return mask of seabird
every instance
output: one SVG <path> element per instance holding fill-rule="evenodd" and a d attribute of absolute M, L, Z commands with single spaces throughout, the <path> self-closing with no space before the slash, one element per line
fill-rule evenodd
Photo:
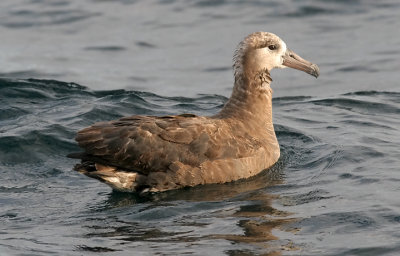
<path fill-rule="evenodd" d="M 218 114 L 209 117 L 186 114 L 170 116 L 131 116 L 112 121 L 96 123 L 78 132 L 75 139 L 84 152 L 70 154 L 69 157 L 81 159 L 81 163 L 75 166 L 74 170 L 101 181 L 118 191 L 143 193 L 148 192 L 158 192 L 203 184 L 229 182 L 250 177 L 272 166 L 280 158 L 280 148 L 276 137 L 272 120 L 272 95 L 270 69 L 291 67 L 305 72 L 318 78 L 319 70 L 317 65 L 305 60 L 288 48 L 283 40 L 274 34 L 266 32 L 255 32 L 246 37 L 238 46 L 233 56 L 234 84 L 232 95 Z"/>

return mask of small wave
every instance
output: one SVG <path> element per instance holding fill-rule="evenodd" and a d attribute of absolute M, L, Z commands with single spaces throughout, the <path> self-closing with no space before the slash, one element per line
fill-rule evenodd
<path fill-rule="evenodd" d="M 281 125 L 275 125 L 275 128 L 277 136 L 279 139 L 284 140 L 286 139 L 290 140 L 294 139 L 302 141 L 303 143 L 307 143 L 315 141 L 318 141 L 318 139 L 313 137 L 309 135 L 304 134 L 302 131 L 289 127 Z"/>
<path fill-rule="evenodd" d="M 148 42 L 143 41 L 139 41 L 135 43 L 137 46 L 144 48 L 157 48 L 156 45 L 152 44 Z"/>
<path fill-rule="evenodd" d="M 362 100 L 358 99 L 350 98 L 331 98 L 333 99 L 313 100 L 312 102 L 317 105 L 324 105 L 347 110 L 363 114 L 400 114 L 400 108 L 388 103 L 383 103 L 379 102 Z"/>
<path fill-rule="evenodd" d="M 127 50 L 126 49 L 125 47 L 119 46 L 109 45 L 111 46 L 93 46 L 85 47 L 84 50 L 93 51 L 113 52 L 118 52 Z"/>
<path fill-rule="evenodd" d="M 99 253 L 104 252 L 115 252 L 120 251 L 122 250 L 118 250 L 106 247 L 101 247 L 97 246 L 93 247 L 85 245 L 80 245 L 76 247 L 78 251 L 91 252 Z"/>
<path fill-rule="evenodd" d="M 21 193 L 36 192 L 37 189 L 31 184 L 27 185 L 23 185 L 7 186 L 0 186 L 0 193 L 14 193 L 18 194 Z M 7 214 L 7 215 L 3 217 L 15 217 L 18 215 L 16 214 L 11 214 L 13 215 Z M 2 217 L 1 215 L 0 218 Z"/>
<path fill-rule="evenodd" d="M 339 72 L 363 72 L 370 73 L 379 72 L 379 69 L 375 69 L 367 66 L 360 65 L 357 65 L 353 66 L 349 66 L 337 69 L 336 71 Z"/>
<path fill-rule="evenodd" d="M 82 10 L 43 10 L 23 10 L 19 10 L 13 11 L 14 16 L 10 16 L 10 19 L 3 19 L 0 24 L 8 28 L 15 29 L 22 28 L 20 29 L 40 26 L 49 26 L 62 25 L 66 24 L 73 23 L 101 15 L 100 13 L 95 13 Z"/>
<path fill-rule="evenodd" d="M 32 69 L 28 69 L 30 70 L 22 70 L 10 72 L 2 73 L 0 73 L 0 79 L 3 78 L 7 78 L 24 79 L 28 79 L 32 77 L 41 78 L 39 77 L 53 78 L 57 78 L 61 76 L 62 76 L 62 74 L 54 73 L 48 73 L 42 72 L 38 70 Z"/>
<path fill-rule="evenodd" d="M 229 67 L 219 67 L 207 68 L 202 71 L 206 72 L 221 72 L 230 71 L 231 69 L 230 65 Z"/>
<path fill-rule="evenodd" d="M 362 212 L 333 212 L 319 215 L 312 218 L 312 224 L 310 219 L 305 219 L 301 221 L 307 230 L 307 232 L 312 232 L 312 227 L 318 226 L 318 228 L 331 229 L 335 233 L 341 233 L 350 232 L 355 229 L 362 229 L 364 230 L 377 228 L 378 223 L 373 219 Z"/>

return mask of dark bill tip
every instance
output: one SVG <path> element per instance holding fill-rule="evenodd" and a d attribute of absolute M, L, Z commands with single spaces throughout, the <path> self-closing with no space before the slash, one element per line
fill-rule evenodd
<path fill-rule="evenodd" d="M 317 65 L 310 62 L 302 58 L 298 55 L 289 49 L 288 48 L 283 58 L 283 65 L 296 69 L 303 71 L 317 78 L 318 77 L 320 73 L 319 68 Z"/>
<path fill-rule="evenodd" d="M 316 64 L 312 64 L 311 66 L 311 70 L 309 74 L 315 77 L 316 78 L 318 78 L 319 74 L 320 76 L 320 71 L 318 66 Z"/>

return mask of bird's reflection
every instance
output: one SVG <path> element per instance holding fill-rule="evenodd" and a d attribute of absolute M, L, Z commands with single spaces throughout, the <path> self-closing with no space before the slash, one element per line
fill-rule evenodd
<path fill-rule="evenodd" d="M 295 221 L 288 212 L 280 211 L 272 206 L 273 201 L 280 195 L 268 193 L 270 187 L 283 183 L 282 170 L 284 166 L 283 162 L 279 162 L 270 169 L 250 179 L 225 184 L 200 186 L 192 188 L 151 195 L 144 197 L 133 194 L 112 192 L 101 210 L 98 207 L 97 212 L 113 211 L 115 220 L 111 221 L 108 215 L 108 225 L 104 226 L 97 224 L 89 227 L 94 231 L 87 236 L 102 237 L 115 237 L 126 242 L 169 242 L 169 244 L 178 243 L 190 243 L 205 240 L 223 240 L 228 241 L 233 245 L 232 249 L 223 251 L 229 255 L 247 255 L 242 247 L 254 246 L 262 255 L 279 255 L 282 250 L 292 250 L 296 248 L 290 242 L 280 243 L 278 237 L 272 234 L 273 230 L 286 230 L 285 226 Z M 204 233 L 202 229 L 226 219 L 233 221 L 235 232 L 229 233 L 230 227 L 221 226 Z M 164 225 L 157 224 L 160 220 Z M 221 233 L 221 229 L 228 230 Z M 243 231 L 238 233 L 238 228 Z"/>

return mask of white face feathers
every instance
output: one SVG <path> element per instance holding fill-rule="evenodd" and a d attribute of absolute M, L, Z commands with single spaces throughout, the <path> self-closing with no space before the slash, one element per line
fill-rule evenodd
<path fill-rule="evenodd" d="M 256 49 L 250 50 L 247 55 L 246 60 L 246 65 L 250 65 L 252 69 L 259 71 L 267 69 L 266 70 L 270 71 L 274 68 L 286 68 L 283 64 L 283 57 L 286 51 L 286 44 L 280 39 L 279 42 L 275 42 L 271 45 Z"/>

